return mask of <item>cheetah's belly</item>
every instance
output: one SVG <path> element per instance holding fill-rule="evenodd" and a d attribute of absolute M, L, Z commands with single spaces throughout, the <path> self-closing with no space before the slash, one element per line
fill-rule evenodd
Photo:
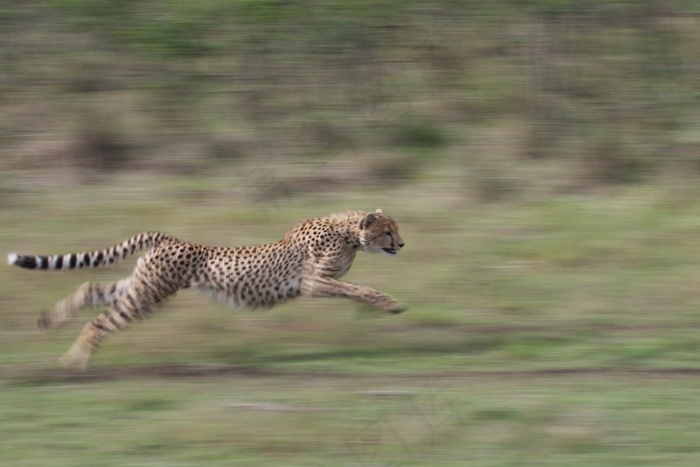
<path fill-rule="evenodd" d="M 253 309 L 267 309 L 287 301 L 300 295 L 301 283 L 301 278 L 293 280 L 276 282 L 264 285 L 251 283 L 243 281 L 224 287 L 198 286 L 198 289 L 204 293 L 204 294 L 222 305 L 234 310 Z"/>

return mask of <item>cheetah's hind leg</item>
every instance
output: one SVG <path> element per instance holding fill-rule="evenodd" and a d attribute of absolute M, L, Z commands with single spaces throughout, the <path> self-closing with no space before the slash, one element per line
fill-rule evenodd
<path fill-rule="evenodd" d="M 102 341 L 109 335 L 124 329 L 134 321 L 144 317 L 152 311 L 155 306 L 174 293 L 180 288 L 179 284 L 167 280 L 162 277 L 151 277 L 149 287 L 146 280 L 137 270 L 127 284 L 110 304 L 108 308 L 86 324 L 82 329 L 78 337 L 65 354 L 61 357 L 60 362 L 63 366 L 78 369 L 86 369 L 95 351 Z"/>
<path fill-rule="evenodd" d="M 98 284 L 87 282 L 82 284 L 75 292 L 56 303 L 51 310 L 42 312 L 38 317 L 37 324 L 40 329 L 56 329 L 66 324 L 81 309 L 88 306 L 94 307 L 111 305 L 129 285 L 130 279 L 128 278 L 120 281 L 108 284 Z"/>

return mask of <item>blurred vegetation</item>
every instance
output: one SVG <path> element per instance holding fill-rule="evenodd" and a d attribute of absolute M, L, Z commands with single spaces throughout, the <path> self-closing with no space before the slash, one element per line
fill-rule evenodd
<path fill-rule="evenodd" d="M 291 2 L 267 0 L 182 2 L 178 1 L 33 0 L 0 4 L 0 46 L 4 64 L 0 72 L 0 94 L 4 111 L 0 121 L 0 148 L 3 166 L 82 169 L 108 171 L 134 168 L 185 173 L 225 170 L 221 164 L 235 165 L 243 159 L 261 159 L 278 166 L 297 161 L 317 164 L 353 157 L 366 167 L 353 175 L 356 182 L 397 181 L 422 175 L 425 159 L 446 158 L 464 175 L 465 191 L 486 200 L 541 193 L 541 179 L 552 176 L 552 163 L 559 168 L 547 192 L 574 192 L 614 184 L 634 183 L 668 173 L 695 176 L 700 172 L 700 51 L 700 9 L 694 1 L 635 0 L 578 2 L 567 0 L 494 1 L 409 1 L 327 0 Z"/>
<path fill-rule="evenodd" d="M 92 314 L 88 309 L 62 331 L 45 334 L 35 330 L 36 314 L 87 280 L 112 281 L 129 274 L 133 261 L 102 270 L 47 273 L 0 267 L 0 448 L 4 465 L 453 465 L 457 466 L 568 465 L 699 465 L 700 312 L 698 234 L 700 223 L 700 3 L 687 0 L 485 0 L 481 1 L 257 0 L 156 1 L 30 0 L 0 3 L 0 240 L 5 252 L 60 253 L 107 246 L 140 231 L 159 230 L 202 244 L 237 245 L 275 241 L 299 219 L 352 208 L 382 208 L 397 220 L 407 247 L 395 258 L 359 256 L 347 279 L 391 293 L 409 306 L 409 312 L 392 318 L 358 311 L 346 300 L 298 300 L 264 313 L 234 313 L 184 290 L 155 316 L 104 343 L 87 374 L 57 370 L 56 361 Z"/>

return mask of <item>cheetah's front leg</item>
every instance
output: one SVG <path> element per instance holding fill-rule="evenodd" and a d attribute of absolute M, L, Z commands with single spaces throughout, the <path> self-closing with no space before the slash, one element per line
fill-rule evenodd
<path fill-rule="evenodd" d="M 301 289 L 302 295 L 312 297 L 345 298 L 371 305 L 387 312 L 395 314 L 403 312 L 406 308 L 392 297 L 386 294 L 366 286 L 358 285 L 329 278 L 314 278 L 314 279 L 303 281 Z"/>

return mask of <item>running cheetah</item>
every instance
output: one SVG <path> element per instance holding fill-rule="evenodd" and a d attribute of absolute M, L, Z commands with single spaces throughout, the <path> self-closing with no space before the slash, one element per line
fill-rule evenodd
<path fill-rule="evenodd" d="M 311 297 L 341 297 L 368 304 L 390 313 L 401 313 L 405 308 L 392 297 L 371 288 L 337 280 L 349 271 L 358 250 L 373 253 L 381 252 L 394 256 L 404 245 L 395 222 L 378 208 L 375 212 L 351 211 L 301 221 L 280 240 L 271 244 L 230 248 L 203 246 L 182 241 L 161 232 L 144 232 L 108 249 L 62 255 L 41 256 L 9 254 L 8 264 L 30 269 L 59 270 L 111 265 L 145 248 L 150 248 L 138 261 L 131 276 L 111 284 L 84 283 L 72 294 L 57 303 L 52 310 L 41 314 L 37 325 L 43 329 L 55 328 L 64 324 L 80 309 L 87 306 L 108 306 L 106 310 L 85 325 L 77 339 L 60 360 L 64 366 L 85 369 L 98 344 L 109 334 L 124 328 L 133 321 L 146 315 L 158 303 L 182 289 L 193 287 L 203 291 L 216 300 L 236 309 L 260 309 L 269 308 L 301 295 Z"/>

